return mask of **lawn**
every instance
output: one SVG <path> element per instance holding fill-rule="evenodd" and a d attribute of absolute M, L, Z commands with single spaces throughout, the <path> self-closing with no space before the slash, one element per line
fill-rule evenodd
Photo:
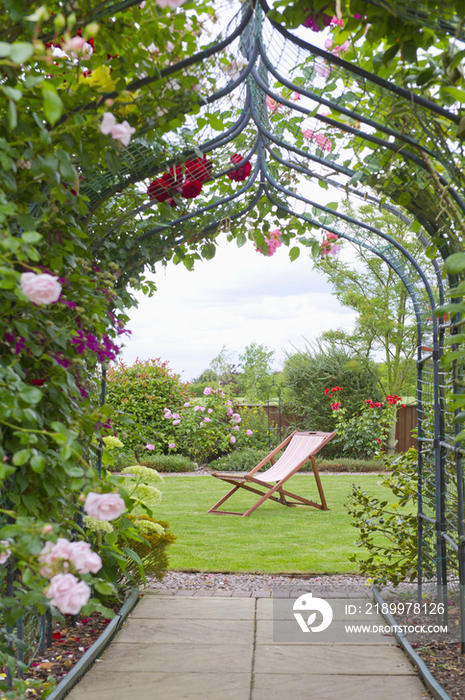
<path fill-rule="evenodd" d="M 326 512 L 311 508 L 305 509 L 285 507 L 277 503 L 267 501 L 249 517 L 206 514 L 207 510 L 226 493 L 229 485 L 210 476 L 194 477 L 167 476 L 162 486 L 163 501 L 156 511 L 157 519 L 167 520 L 177 540 L 169 549 L 170 569 L 217 572 L 296 573 L 357 573 L 357 565 L 349 560 L 349 556 L 360 551 L 355 545 L 357 533 L 343 504 L 347 501 L 352 483 L 356 483 L 374 495 L 389 494 L 388 490 L 377 483 L 381 478 L 377 475 L 354 474 L 342 475 L 323 474 L 321 478 L 330 510 Z M 318 501 L 315 481 L 313 475 L 296 475 L 288 483 L 287 490 Z M 240 490 L 228 501 L 227 510 L 245 511 L 253 502 L 254 495 Z"/>

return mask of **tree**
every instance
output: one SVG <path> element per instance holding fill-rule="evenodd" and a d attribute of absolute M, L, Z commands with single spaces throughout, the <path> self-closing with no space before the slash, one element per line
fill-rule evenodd
<path fill-rule="evenodd" d="M 417 330 L 414 312 L 407 288 L 396 272 L 381 259 L 360 246 L 355 245 L 356 262 L 347 263 L 327 255 L 316 258 L 314 264 L 317 270 L 327 276 L 333 287 L 333 292 L 341 304 L 358 313 L 353 334 L 340 330 L 325 332 L 322 337 L 336 346 L 349 349 L 351 355 L 363 362 L 370 360 L 366 366 L 376 379 L 384 395 L 391 394 L 401 394 L 406 385 L 412 386 L 412 375 L 416 375 L 415 356 L 417 344 Z M 423 269 L 430 267 L 423 245 L 402 220 L 385 210 L 379 210 L 371 205 L 362 205 L 357 212 L 357 216 L 367 223 L 390 235 L 405 247 L 420 263 Z M 354 208 L 347 200 L 343 205 L 344 213 L 354 216 Z M 374 362 L 381 355 L 383 368 L 381 372 L 376 369 Z M 357 236 L 357 226 L 348 223 L 348 230 Z"/>
<path fill-rule="evenodd" d="M 276 351 L 269 351 L 267 347 L 262 344 L 258 344 L 254 341 L 250 345 L 246 347 L 244 353 L 239 356 L 242 368 L 242 372 L 240 376 L 240 380 L 245 392 L 245 396 L 248 401 L 255 403 L 266 400 L 267 396 L 267 390 L 272 381 L 272 369 L 273 357 Z"/>

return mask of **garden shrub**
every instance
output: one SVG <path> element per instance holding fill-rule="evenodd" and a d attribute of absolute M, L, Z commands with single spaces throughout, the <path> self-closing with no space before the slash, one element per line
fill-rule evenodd
<path fill-rule="evenodd" d="M 417 575 L 417 500 L 417 451 L 411 447 L 405 454 L 394 459 L 390 457 L 386 458 L 386 467 L 392 470 L 380 483 L 390 489 L 391 493 L 384 499 L 371 496 L 360 487 L 354 484 L 346 507 L 353 520 L 352 524 L 358 531 L 357 545 L 364 551 L 365 557 L 352 556 L 351 560 L 357 562 L 361 573 L 371 578 L 374 583 L 385 584 L 389 582 L 396 585 L 407 579 L 413 581 Z"/>
<path fill-rule="evenodd" d="M 169 473 L 174 472 L 191 472 L 195 470 L 195 464 L 189 458 L 182 455 L 176 454 L 165 455 L 160 453 L 141 456 L 139 463 L 144 466 L 163 472 Z"/>
<path fill-rule="evenodd" d="M 169 524 L 164 521 L 159 521 L 147 516 L 140 516 L 128 515 L 127 518 L 137 530 L 141 537 L 141 541 L 133 543 L 132 548 L 143 564 L 144 572 L 144 576 L 142 576 L 137 561 L 132 560 L 128 562 L 127 570 L 134 580 L 137 585 L 145 584 L 146 577 L 161 580 L 167 571 L 168 564 L 168 560 L 166 551 L 167 547 L 175 541 L 176 537 L 168 530 Z"/>
<path fill-rule="evenodd" d="M 383 400 L 380 387 L 376 379 L 374 366 L 365 364 L 345 351 L 331 346 L 319 346 L 316 350 L 308 347 L 303 351 L 288 355 L 285 361 L 282 377 L 282 385 L 284 389 L 284 397 L 285 413 L 294 416 L 294 428 L 301 430 L 316 430 L 327 432 L 331 430 L 332 422 L 332 411 L 324 396 L 324 389 L 328 387 L 340 386 L 344 387 L 345 404 L 349 417 L 356 411 L 364 400 L 368 397 L 375 401 Z M 325 449 L 325 454 L 333 455 L 337 453 L 337 446 L 330 443 Z"/>
<path fill-rule="evenodd" d="M 244 471 L 248 472 L 255 467 L 269 454 L 269 450 L 245 447 L 241 449 L 235 450 L 229 454 L 219 458 L 210 464 L 209 467 L 216 471 L 231 471 L 236 472 Z"/>
<path fill-rule="evenodd" d="M 271 449 L 279 444 L 279 437 L 276 431 L 270 423 L 270 431 L 268 431 L 268 416 L 261 406 L 249 407 L 240 408 L 241 422 L 241 426 L 243 429 L 238 437 L 236 444 L 236 448 L 242 448 L 247 447 L 257 449 L 268 449 L 271 443 Z M 247 431 L 253 431 L 250 436 Z M 285 436 L 284 428 L 282 440 Z"/>
<path fill-rule="evenodd" d="M 122 361 L 108 370 L 107 381 L 106 402 L 118 410 L 130 415 L 136 422 L 135 426 L 127 425 L 116 414 L 112 420 L 112 425 L 127 447 L 133 448 L 142 441 L 149 440 L 157 451 L 163 452 L 167 447 L 165 436 L 167 425 L 163 412 L 164 408 L 171 405 L 181 405 L 189 399 L 188 386 L 180 380 L 180 376 L 168 368 L 168 363 L 157 358 L 144 361 L 138 360 L 132 365 L 128 366 Z"/>

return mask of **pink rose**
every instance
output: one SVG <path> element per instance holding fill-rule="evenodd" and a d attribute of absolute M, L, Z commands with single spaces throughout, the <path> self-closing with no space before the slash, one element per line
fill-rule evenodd
<path fill-rule="evenodd" d="M 11 549 L 9 548 L 9 544 L 10 544 L 8 540 L 0 540 L 0 545 L 3 546 L 4 550 L 0 552 L 0 565 L 2 565 L 6 563 L 11 554 Z"/>
<path fill-rule="evenodd" d="M 207 411 L 207 413 L 212 413 L 213 411 L 213 409 L 212 408 L 208 408 Z"/>
<path fill-rule="evenodd" d="M 205 416 L 204 422 L 206 423 L 210 422 L 211 419 L 207 416 L 206 418 Z"/>
<path fill-rule="evenodd" d="M 130 126 L 126 120 L 121 123 L 122 124 L 117 124 L 112 128 L 111 133 L 113 139 L 121 141 L 124 146 L 128 146 L 130 142 L 132 134 L 134 134 L 136 130 L 135 128 Z"/>
<path fill-rule="evenodd" d="M 232 419 L 234 419 L 236 423 L 240 423 L 241 422 L 241 418 L 239 414 L 233 412 Z"/>
<path fill-rule="evenodd" d="M 94 552 L 92 552 L 89 543 L 81 541 L 71 543 L 72 555 L 71 559 L 76 568 L 77 572 L 82 574 L 91 573 L 96 573 L 102 568 L 102 562 L 100 556 Z"/>
<path fill-rule="evenodd" d="M 232 429 L 236 431 L 238 431 L 240 429 L 238 425 L 234 425 Z"/>
<path fill-rule="evenodd" d="M 45 595 L 50 599 L 52 605 L 56 607 L 64 614 L 78 614 L 83 606 L 88 602 L 91 594 L 91 588 L 83 581 L 79 581 L 73 574 L 58 574 L 50 580 L 50 585 Z"/>
<path fill-rule="evenodd" d="M 200 406 L 199 408 L 201 412 L 204 412 L 205 411 L 205 407 L 204 406 Z"/>
<path fill-rule="evenodd" d="M 174 420 L 173 422 L 173 426 L 175 426 L 179 425 L 181 421 L 179 420 Z"/>
<path fill-rule="evenodd" d="M 151 450 L 149 451 L 153 451 L 155 449 L 155 445 L 150 443 L 149 443 L 147 444 L 146 445 L 146 449 Z"/>
<path fill-rule="evenodd" d="M 194 410 L 195 412 L 199 410 L 200 410 L 200 406 L 196 405 L 194 408 Z"/>
<path fill-rule="evenodd" d="M 203 393 L 205 394 L 203 395 L 210 395 L 212 393 L 213 389 L 209 387 L 207 387 L 208 388 L 205 388 Z"/>
<path fill-rule="evenodd" d="M 91 44 L 85 41 L 83 37 L 76 35 L 66 42 L 62 47 L 65 52 L 70 52 L 73 57 L 77 57 L 77 54 L 82 53 L 85 58 L 90 58 L 93 52 L 93 49 Z"/>
<path fill-rule="evenodd" d="M 175 443 L 169 443 L 168 448 L 171 449 L 175 449 L 176 446 Z"/>
<path fill-rule="evenodd" d="M 332 47 L 333 43 L 333 39 L 330 37 L 329 37 L 325 40 L 325 44 L 324 45 L 326 50 L 330 50 Z"/>
<path fill-rule="evenodd" d="M 107 493 L 101 494 L 92 492 L 88 492 L 84 505 L 84 510 L 88 515 L 97 519 L 110 521 L 119 517 L 125 509 L 125 503 L 121 496 L 117 493 Z"/>
<path fill-rule="evenodd" d="M 234 436 L 230 436 L 230 443 L 233 444 L 236 442 L 236 438 Z"/>
<path fill-rule="evenodd" d="M 45 273 L 38 275 L 31 272 L 21 274 L 20 281 L 21 289 L 31 302 L 38 304 L 49 304 L 55 302 L 59 299 L 62 289 L 62 285 L 58 282 L 58 278 L 49 274 Z"/>
<path fill-rule="evenodd" d="M 186 402 L 185 404 L 184 402 L 184 407 L 190 407 L 190 402 Z"/>
<path fill-rule="evenodd" d="M 249 437 L 250 436 L 253 434 L 253 431 L 249 429 L 246 432 L 246 433 Z"/>
<path fill-rule="evenodd" d="M 42 532 L 44 534 L 50 534 L 52 531 L 53 533 L 53 526 L 50 524 L 44 525 Z"/>
<path fill-rule="evenodd" d="M 172 414 L 171 411 L 165 409 L 165 413 L 164 416 L 166 419 L 170 419 L 172 418 Z"/>
<path fill-rule="evenodd" d="M 311 139 L 314 137 L 314 131 L 313 131 L 309 129 L 302 129 L 302 133 L 303 137 L 310 140 Z"/>
<path fill-rule="evenodd" d="M 174 413 L 173 416 L 173 418 L 177 420 L 180 419 L 180 415 L 176 413 Z"/>

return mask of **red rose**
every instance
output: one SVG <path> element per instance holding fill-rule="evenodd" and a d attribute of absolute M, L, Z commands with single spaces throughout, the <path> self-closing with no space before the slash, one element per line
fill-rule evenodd
<path fill-rule="evenodd" d="M 155 199 L 160 202 L 163 202 L 167 200 L 169 196 L 169 191 L 171 186 L 170 179 L 167 173 L 164 173 L 162 177 L 155 179 L 149 186 L 147 190 L 148 195 L 150 199 Z"/>
<path fill-rule="evenodd" d="M 251 168 L 251 163 L 248 161 L 242 165 L 226 175 L 232 180 L 237 181 L 244 181 L 250 175 L 252 167 Z M 243 156 L 240 154 L 235 154 L 229 158 L 232 163 L 239 163 L 243 160 Z"/>
<path fill-rule="evenodd" d="M 173 198 L 170 198 L 166 200 L 166 203 L 172 207 L 172 208 L 176 208 L 177 207 L 177 203 L 176 202 Z"/>
<path fill-rule="evenodd" d="M 204 154 L 203 159 L 198 158 L 187 161 L 185 166 L 186 170 L 186 178 L 190 180 L 196 180 L 202 183 L 210 179 L 212 170 L 212 163 Z"/>
<path fill-rule="evenodd" d="M 38 386 L 42 386 L 45 384 L 46 380 L 44 379 L 32 379 L 30 382 L 31 385 Z"/>
<path fill-rule="evenodd" d="M 170 187 L 181 184 L 184 178 L 183 175 L 183 169 L 182 165 L 176 165 L 171 168 L 165 173 L 164 173 L 163 177 Z"/>
<path fill-rule="evenodd" d="M 202 189 L 202 183 L 198 180 L 186 180 L 182 188 L 182 196 L 187 199 L 191 199 L 197 197 L 200 193 Z"/>

